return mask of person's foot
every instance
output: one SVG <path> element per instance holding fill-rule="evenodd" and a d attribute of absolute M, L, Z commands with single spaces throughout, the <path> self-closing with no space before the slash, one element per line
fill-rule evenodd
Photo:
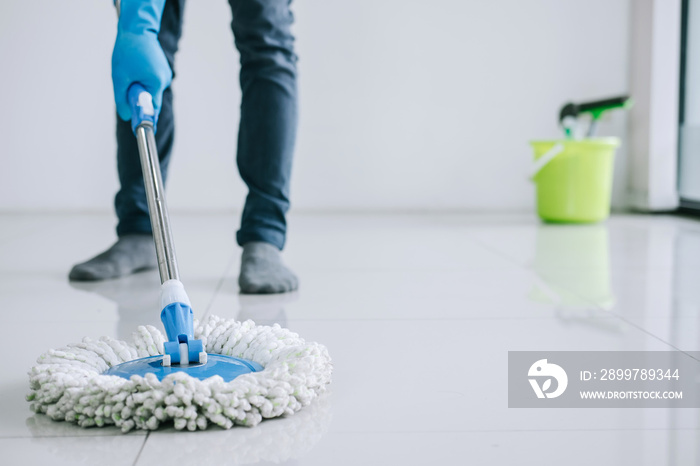
<path fill-rule="evenodd" d="M 131 234 L 120 237 L 116 243 L 106 251 L 87 261 L 74 266 L 69 274 L 69 279 L 75 281 L 92 281 L 116 278 L 134 273 L 139 271 L 153 268 L 157 266 L 153 237 L 149 234 Z"/>
<path fill-rule="evenodd" d="M 298 280 L 295 274 L 282 263 L 280 251 L 277 247 L 265 242 L 250 242 L 243 245 L 239 283 L 241 294 L 265 294 L 289 292 L 298 289 Z"/>

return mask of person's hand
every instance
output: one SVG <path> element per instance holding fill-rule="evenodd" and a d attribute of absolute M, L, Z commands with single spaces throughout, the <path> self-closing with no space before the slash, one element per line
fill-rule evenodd
<path fill-rule="evenodd" d="M 158 34 L 165 0 L 121 0 L 118 31 L 112 56 L 112 76 L 115 101 L 119 117 L 126 121 L 131 120 L 131 110 L 127 97 L 127 91 L 131 85 L 138 82 L 152 95 L 156 118 L 159 113 L 162 101 L 163 91 L 170 85 L 172 78 L 172 71 L 158 40 Z"/>

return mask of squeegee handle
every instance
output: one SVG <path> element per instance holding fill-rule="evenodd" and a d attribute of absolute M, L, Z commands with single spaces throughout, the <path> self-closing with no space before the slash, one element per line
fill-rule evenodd
<path fill-rule="evenodd" d="M 578 104 L 578 108 L 581 113 L 587 112 L 592 114 L 597 120 L 604 111 L 625 107 L 631 105 L 631 100 L 629 96 L 625 95 L 606 99 L 582 103 Z"/>
<path fill-rule="evenodd" d="M 161 282 L 164 283 L 169 280 L 179 280 L 179 275 L 169 219 L 154 133 L 154 128 L 157 118 L 153 108 L 152 97 L 139 83 L 132 84 L 127 92 L 129 102 L 132 108 L 132 126 L 137 140 L 147 199 Z"/>

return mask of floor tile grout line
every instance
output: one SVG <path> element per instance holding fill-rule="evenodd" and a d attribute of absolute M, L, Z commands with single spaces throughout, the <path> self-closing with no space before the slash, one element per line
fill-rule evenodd
<path fill-rule="evenodd" d="M 694 360 L 700 362 L 700 360 L 692 355 L 688 352 L 679 348 L 673 344 L 654 334 L 637 324 L 629 320 L 620 314 L 612 310 L 608 310 L 595 301 L 573 290 L 569 287 L 558 282 L 558 286 L 560 286 L 566 290 L 589 304 L 599 311 L 603 312 L 614 317 L 619 320 L 649 336 L 659 341 Z"/>
<path fill-rule="evenodd" d="M 687 352 L 679 348 L 631 321 L 630 321 L 614 311 L 606 310 L 596 302 L 564 285 L 558 283 L 558 285 L 587 302 L 596 309 L 611 315 L 657 340 L 665 344 L 679 352 L 695 360 L 700 362 L 700 360 Z M 517 264 L 513 259 L 477 238 L 472 235 L 468 235 L 471 239 L 486 249 L 506 260 L 519 266 L 526 271 L 532 272 L 532 270 L 526 266 L 521 264 Z"/>
<path fill-rule="evenodd" d="M 209 315 L 209 313 L 220 291 L 223 287 L 223 285 L 228 275 L 230 270 L 235 262 L 236 252 L 234 251 L 231 256 L 216 286 L 212 297 L 206 307 L 205 306 L 205 311 L 202 315 L 202 320 Z"/>
<path fill-rule="evenodd" d="M 151 431 L 147 432 L 140 448 L 133 463 L 132 462 L 132 466 L 136 466 L 148 440 L 151 432 L 149 432 Z"/>
<path fill-rule="evenodd" d="M 475 237 L 473 233 L 467 233 L 468 237 L 477 244 L 482 247 L 486 250 L 505 260 L 509 263 L 517 268 L 517 269 L 526 271 L 527 272 L 533 272 L 530 268 L 514 259 L 507 254 L 501 251 L 486 243 L 477 237 Z"/>
<path fill-rule="evenodd" d="M 656 431 L 666 432 L 667 431 L 696 431 L 700 432 L 700 428 L 694 427 L 688 427 L 686 428 L 602 428 L 598 429 L 594 428 L 550 429 L 478 429 L 456 430 L 434 431 L 371 431 L 367 430 L 363 431 L 329 431 L 328 435 L 339 434 L 345 435 L 356 434 L 366 434 L 370 435 L 385 434 L 396 434 L 400 435 L 411 434 L 418 434 L 422 435 L 431 434 L 461 434 L 484 433 L 528 433 L 551 432 L 609 432 L 628 431 L 633 432 Z M 656 409 L 654 408 L 635 408 L 638 409 Z M 615 409 L 613 408 L 598 408 L 601 409 Z M 626 408 L 616 408 L 619 409 L 628 409 Z"/>
<path fill-rule="evenodd" d="M 700 431 L 698 427 L 654 428 L 641 428 L 624 427 L 620 428 L 601 428 L 543 429 L 478 429 L 431 431 L 396 431 L 392 430 L 382 431 L 357 431 L 353 430 L 341 431 L 331 431 L 327 433 L 333 435 L 364 434 L 374 435 L 379 434 L 396 434 L 400 435 L 421 434 L 431 434 L 438 435 L 442 434 L 479 433 L 526 433 L 549 432 L 605 432 L 628 431 L 634 432 L 655 431 Z M 0 436 L 0 440 L 35 439 L 83 439 L 123 437 L 130 437 L 120 433 L 101 435 L 38 435 Z M 134 437 L 144 437 L 143 441 L 133 465 L 135 466 L 151 434 L 156 436 L 169 435 L 177 435 L 191 433 L 187 431 L 162 431 L 156 430 L 147 432 L 143 435 L 130 435 Z M 211 433 L 223 433 L 230 432 L 234 429 L 225 430 L 212 428 Z"/>
<path fill-rule="evenodd" d="M 654 334 L 644 328 L 633 322 L 626 319 L 626 318 L 611 311 L 607 311 L 616 316 L 621 320 L 631 326 L 667 345 L 679 352 L 683 354 L 696 361 L 700 362 L 700 359 L 699 359 L 688 352 L 679 348 L 673 344 Z"/>
<path fill-rule="evenodd" d="M 399 323 L 404 322 L 446 322 L 499 321 L 542 321 L 555 320 L 558 318 L 554 316 L 522 317 L 507 316 L 501 317 L 440 317 L 436 318 L 416 317 L 402 317 L 350 318 L 328 318 L 312 317 L 290 318 L 289 321 L 302 322 L 395 322 Z M 100 324 L 111 323 L 114 321 L 108 320 L 71 320 L 70 324 Z M 606 314 L 597 317 L 609 317 L 610 320 L 615 320 L 620 317 L 610 311 L 596 310 L 602 314 Z M 22 320 L 12 320 L 6 319 L 6 323 L 17 324 L 37 323 L 32 319 Z M 41 325 L 46 324 L 52 324 L 65 323 L 65 320 L 50 320 L 42 320 Z"/>

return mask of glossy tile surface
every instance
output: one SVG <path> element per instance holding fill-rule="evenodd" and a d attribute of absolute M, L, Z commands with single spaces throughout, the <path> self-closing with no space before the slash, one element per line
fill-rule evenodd
<path fill-rule="evenodd" d="M 377 465 L 548 464 L 697 464 L 700 459 L 700 410 L 630 409 L 509 409 L 507 405 L 507 351 L 512 350 L 629 350 L 700 351 L 700 222 L 689 217 L 617 215 L 604 224 L 589 226 L 543 225 L 531 216 L 419 215 L 292 216 L 285 260 L 300 276 L 300 291 L 280 296 L 240 296 L 236 284 L 240 250 L 233 241 L 237 220 L 229 215 L 173 216 L 182 277 L 198 315 L 212 314 L 286 326 L 306 338 L 327 344 L 334 361 L 334 379 L 329 391 L 310 407 L 289 418 L 267 421 L 255 428 L 183 433 L 167 427 L 153 433 L 135 432 L 123 436 L 117 429 L 83 429 L 31 413 L 24 399 L 28 387 L 26 373 L 41 352 L 89 337 L 106 335 L 127 339 L 138 324 L 158 324 L 158 277 L 155 271 L 95 284 L 69 284 L 66 277 L 71 265 L 107 247 L 114 238 L 114 220 L 108 216 L 0 216 L 0 295 L 4 301 L 5 344 L 20 350 L 6 361 L 0 387 L 0 464 L 164 464 L 175 461 L 198 461 L 202 464 Z"/>

